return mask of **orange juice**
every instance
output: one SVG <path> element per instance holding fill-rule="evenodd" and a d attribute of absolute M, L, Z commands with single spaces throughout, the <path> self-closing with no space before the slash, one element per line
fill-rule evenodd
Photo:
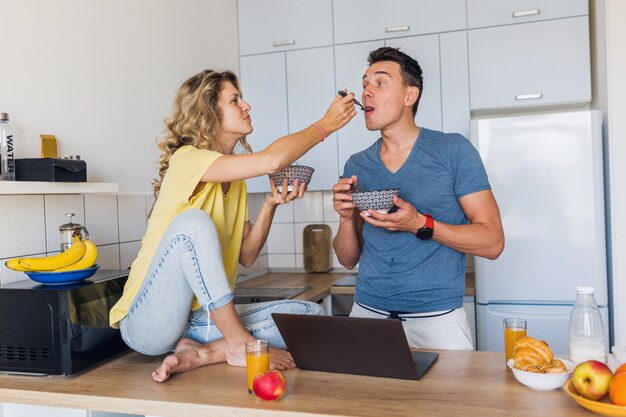
<path fill-rule="evenodd" d="M 248 383 L 248 389 L 249 393 L 253 393 L 253 382 L 256 375 L 260 373 L 267 372 L 269 369 L 269 352 L 265 351 L 259 352 L 248 352 L 246 355 L 246 360 Z"/>
<path fill-rule="evenodd" d="M 513 357 L 513 350 L 515 342 L 521 338 L 526 336 L 526 329 L 524 328 L 509 327 L 504 329 L 505 345 L 505 353 L 507 361 Z"/>

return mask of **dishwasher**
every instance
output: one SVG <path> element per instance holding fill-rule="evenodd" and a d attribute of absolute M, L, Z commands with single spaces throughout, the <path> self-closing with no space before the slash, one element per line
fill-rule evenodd
<path fill-rule="evenodd" d="M 353 305 L 354 295 L 354 290 L 350 293 L 331 293 L 331 308 L 333 316 L 349 316 Z M 336 282 L 332 287 L 355 287 L 357 278 L 356 274 L 346 277 Z"/>

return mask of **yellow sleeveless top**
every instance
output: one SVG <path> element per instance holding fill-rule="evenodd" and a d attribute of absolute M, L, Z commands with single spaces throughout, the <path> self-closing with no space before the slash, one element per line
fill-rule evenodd
<path fill-rule="evenodd" d="M 177 215 L 189 209 L 200 209 L 209 214 L 215 224 L 219 236 L 222 252 L 222 258 L 231 289 L 235 286 L 238 268 L 238 263 L 243 237 L 244 224 L 248 219 L 248 212 L 245 180 L 232 181 L 228 193 L 224 194 L 220 183 L 208 183 L 192 198 L 193 193 L 203 176 L 212 163 L 222 155 L 218 152 L 198 149 L 192 146 L 185 146 L 178 149 L 171 157 L 168 169 L 163 179 L 159 195 L 148 222 L 146 231 L 141 243 L 141 248 L 133 264 L 121 298 L 111 309 L 109 318 L 111 327 L 119 328 L 119 321 L 125 317 L 148 272 L 151 263 L 165 231 Z M 190 308 L 195 310 L 200 307 L 195 301 Z"/>

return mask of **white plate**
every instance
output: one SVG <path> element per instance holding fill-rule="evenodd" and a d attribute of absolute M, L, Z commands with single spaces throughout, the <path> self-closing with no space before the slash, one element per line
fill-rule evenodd
<path fill-rule="evenodd" d="M 561 387 L 570 376 L 576 365 L 571 361 L 559 358 L 554 359 L 559 359 L 564 363 L 568 370 L 568 372 L 560 374 L 545 374 L 522 371 L 514 367 L 514 359 L 510 359 L 507 361 L 507 365 L 512 371 L 516 379 L 521 383 L 533 389 L 540 390 L 553 390 Z"/>

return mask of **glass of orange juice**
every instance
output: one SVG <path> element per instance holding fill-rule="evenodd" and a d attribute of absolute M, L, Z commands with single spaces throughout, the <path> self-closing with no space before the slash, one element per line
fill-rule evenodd
<path fill-rule="evenodd" d="M 521 338 L 526 336 L 526 329 L 527 323 L 525 319 L 515 318 L 508 318 L 504 320 L 504 329 L 505 351 L 505 360 L 507 361 L 513 357 L 513 350 L 515 342 Z"/>
<path fill-rule="evenodd" d="M 257 374 L 269 371 L 269 342 L 265 340 L 257 340 L 253 341 L 245 342 L 246 356 L 247 377 L 248 383 L 248 392 L 253 395 L 253 381 Z"/>

